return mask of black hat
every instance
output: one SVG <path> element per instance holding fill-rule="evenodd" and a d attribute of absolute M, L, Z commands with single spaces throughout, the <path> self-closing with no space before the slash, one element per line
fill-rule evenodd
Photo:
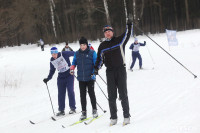
<path fill-rule="evenodd" d="M 88 47 L 88 42 L 86 38 L 82 37 L 81 38 L 79 41 L 79 44 L 87 44 Z"/>

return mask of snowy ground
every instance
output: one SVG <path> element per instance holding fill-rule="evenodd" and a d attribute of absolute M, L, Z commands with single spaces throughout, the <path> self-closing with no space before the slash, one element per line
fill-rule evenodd
<path fill-rule="evenodd" d="M 97 85 L 95 87 L 97 101 L 107 113 L 87 127 L 84 123 L 71 127 L 67 126 L 79 119 L 80 114 L 75 115 L 56 122 L 50 120 L 37 125 L 31 125 L 28 120 L 38 121 L 49 118 L 52 114 L 52 111 L 47 91 L 46 86 L 42 81 L 49 73 L 50 46 L 45 46 L 45 51 L 43 52 L 35 45 L 7 48 L 0 49 L 0 99 L 0 133 L 13 133 L 17 132 L 24 133 L 41 133 L 45 132 L 50 133 L 82 132 L 109 133 L 119 133 L 123 132 L 130 133 L 134 132 L 137 133 L 200 133 L 200 82 L 199 78 L 195 79 L 193 75 L 187 71 L 145 36 L 138 36 L 139 42 L 147 41 L 147 47 L 141 47 L 140 52 L 143 58 L 143 66 L 146 70 L 138 70 L 138 61 L 137 61 L 133 72 L 127 71 L 128 83 L 128 91 L 130 106 L 131 120 L 131 124 L 122 128 L 123 116 L 120 101 L 117 101 L 118 107 L 118 124 L 109 128 L 109 109 L 107 101 Z M 200 29 L 196 30 L 191 30 L 177 33 L 177 38 L 179 42 L 179 46 L 169 47 L 167 41 L 166 34 L 148 35 L 153 39 L 196 75 L 200 77 Z M 56 82 L 57 72 L 51 81 L 47 82 L 51 94 L 55 111 L 57 111 L 57 91 Z M 130 66 L 131 58 L 131 51 L 128 49 L 133 39 L 132 37 L 126 46 L 126 58 L 127 66 Z M 81 111 L 78 84 L 75 80 L 75 92 L 76 96 L 77 110 Z M 106 86 L 98 76 L 97 81 L 101 86 L 104 91 L 107 95 Z M 74 50 L 78 50 L 79 46 L 77 42 L 76 44 L 69 44 Z M 88 117 L 91 113 L 91 107 L 89 97 L 88 100 Z M 105 67 L 99 73 L 105 80 Z M 91 42 L 95 49 L 97 50 L 99 42 Z M 56 45 L 61 51 L 64 44 Z M 104 113 L 99 108 L 99 115 Z M 65 124 L 66 128 L 60 126 Z M 69 110 L 67 105 L 66 112 Z M 66 101 L 68 106 L 68 99 Z"/>

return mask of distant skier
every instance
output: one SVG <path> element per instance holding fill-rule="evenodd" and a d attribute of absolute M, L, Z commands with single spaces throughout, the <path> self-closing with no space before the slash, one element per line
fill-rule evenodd
<path fill-rule="evenodd" d="M 67 45 L 69 44 L 67 42 L 65 46 L 62 50 L 63 51 L 73 51 L 73 49 Z"/>
<path fill-rule="evenodd" d="M 44 42 L 41 38 L 39 41 L 41 48 L 42 51 L 44 51 Z"/>
<path fill-rule="evenodd" d="M 118 117 L 117 116 L 117 104 L 116 106 L 117 93 L 118 91 L 120 97 L 123 110 L 124 121 L 123 124 L 125 125 L 130 123 L 129 104 L 128 96 L 127 91 L 127 77 L 125 59 L 125 47 L 130 37 L 133 18 L 130 15 L 129 18 L 127 22 L 127 28 L 126 30 L 121 36 L 117 37 L 114 36 L 113 28 L 112 27 L 108 25 L 104 26 L 103 31 L 106 40 L 102 42 L 99 46 L 97 56 L 97 60 L 95 64 L 95 70 L 94 74 L 97 75 L 99 70 L 103 64 L 104 63 L 107 69 L 106 68 L 107 84 L 107 88 L 109 100 L 109 104 L 111 117 L 110 125 L 115 125 L 117 122 Z"/>
<path fill-rule="evenodd" d="M 134 43 L 132 43 L 130 47 L 128 48 L 132 50 L 132 63 L 130 67 L 130 70 L 133 71 L 132 69 L 134 66 L 136 59 L 137 57 L 139 61 L 139 68 L 142 69 L 143 69 L 142 66 L 142 58 L 139 52 L 140 45 L 141 46 L 145 46 L 146 45 L 146 41 L 143 42 L 145 43 L 138 43 L 138 39 L 136 37 Z"/>
<path fill-rule="evenodd" d="M 72 51 L 70 51 L 58 52 L 58 49 L 56 47 L 52 47 L 51 50 L 51 54 L 52 56 L 50 60 L 50 69 L 48 77 L 43 80 L 44 83 L 46 83 L 52 78 L 54 74 L 56 69 L 58 70 L 57 84 L 58 90 L 58 101 L 59 109 L 58 107 L 59 112 L 55 115 L 60 116 L 65 115 L 65 105 L 66 89 L 68 93 L 69 105 L 70 109 L 69 114 L 77 113 L 76 112 L 75 100 L 74 87 L 74 75 L 73 77 L 70 73 L 70 68 L 71 64 L 69 58 L 70 56 L 74 56 L 74 52 Z"/>
<path fill-rule="evenodd" d="M 86 97 L 87 92 L 89 93 L 90 99 L 92 106 L 92 113 L 94 118 L 98 117 L 98 115 L 96 105 L 96 98 L 94 88 L 94 80 L 96 80 L 96 79 L 95 75 L 91 76 L 93 74 L 94 70 L 94 65 L 96 61 L 96 56 L 97 58 L 96 52 L 92 50 L 88 47 L 88 42 L 86 38 L 82 37 L 79 41 L 80 45 L 80 49 L 77 51 L 75 53 L 70 71 L 72 75 L 74 74 L 74 70 L 77 65 L 77 78 L 79 82 L 80 94 L 82 110 L 82 116 L 81 114 L 80 120 L 83 120 L 87 118 L 87 111 L 86 106 L 87 102 Z"/>

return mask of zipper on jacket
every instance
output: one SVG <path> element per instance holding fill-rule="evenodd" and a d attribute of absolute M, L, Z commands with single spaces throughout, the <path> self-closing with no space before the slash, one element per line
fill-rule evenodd
<path fill-rule="evenodd" d="M 84 78 L 84 65 L 83 64 L 84 54 L 82 54 L 82 64 L 83 76 L 83 81 L 85 81 Z"/>

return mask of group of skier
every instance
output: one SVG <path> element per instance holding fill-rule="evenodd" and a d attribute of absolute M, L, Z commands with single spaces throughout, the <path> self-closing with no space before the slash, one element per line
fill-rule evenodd
<path fill-rule="evenodd" d="M 125 58 L 125 47 L 131 35 L 132 20 L 130 17 L 127 21 L 126 30 L 123 34 L 117 37 L 114 36 L 114 31 L 112 27 L 108 25 L 103 27 L 103 32 L 105 37 L 105 41 L 101 42 L 96 53 L 92 47 L 88 42 L 86 38 L 82 37 L 79 39 L 80 49 L 75 52 L 66 44 L 65 48 L 63 48 L 62 52 L 58 52 L 58 48 L 52 46 L 51 50 L 50 69 L 48 77 L 43 80 L 44 83 L 47 83 L 54 75 L 56 68 L 58 71 L 57 85 L 58 89 L 58 100 L 59 112 L 55 115 L 60 116 L 65 115 L 65 104 L 66 90 L 68 93 L 69 105 L 70 109 L 69 114 L 76 113 L 76 107 L 74 89 L 74 76 L 79 82 L 80 98 L 81 102 L 82 112 L 80 119 L 81 120 L 87 119 L 87 110 L 86 106 L 87 104 L 86 95 L 88 92 L 91 102 L 93 119 L 98 117 L 96 102 L 96 97 L 94 88 L 96 80 L 96 76 L 104 63 L 106 68 L 108 100 L 110 111 L 110 125 L 114 125 L 117 124 L 118 117 L 117 114 L 117 107 L 116 103 L 117 95 L 117 91 L 118 91 L 122 106 L 124 119 L 123 124 L 125 125 L 130 123 L 129 102 L 128 98 L 127 85 L 127 78 Z M 140 62 L 140 68 L 142 68 L 142 61 L 141 57 L 139 53 L 139 46 L 143 46 L 147 43 L 142 44 L 137 42 L 139 40 L 135 39 L 135 43 L 131 44 L 130 49 L 132 49 L 133 62 L 130 68 L 132 71 L 136 58 L 138 58 Z M 71 65 L 69 57 L 73 55 L 73 61 Z M 74 73 L 75 68 L 77 68 L 77 77 Z"/>

